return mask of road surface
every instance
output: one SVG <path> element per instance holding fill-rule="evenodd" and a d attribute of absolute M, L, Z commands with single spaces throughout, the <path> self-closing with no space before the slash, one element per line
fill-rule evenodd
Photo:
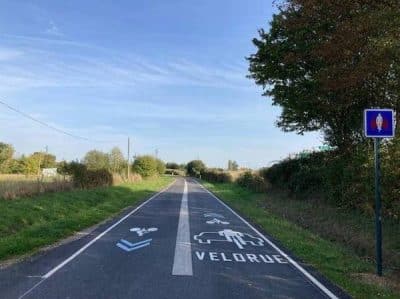
<path fill-rule="evenodd" d="M 35 256 L 12 266 L 0 270 L 0 298 L 83 298 L 140 298 L 144 299 L 157 298 L 187 298 L 200 299 L 227 298 L 347 298 L 348 296 L 317 273 L 304 266 L 293 257 L 288 255 L 269 238 L 259 231 L 194 180 L 179 178 L 177 181 L 136 208 L 105 223 L 86 236 Z"/>

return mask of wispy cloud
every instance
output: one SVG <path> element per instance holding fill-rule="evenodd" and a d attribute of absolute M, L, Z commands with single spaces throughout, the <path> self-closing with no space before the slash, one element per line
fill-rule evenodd
<path fill-rule="evenodd" d="M 45 33 L 51 36 L 60 37 L 64 36 L 64 35 L 56 24 L 52 21 L 49 22 L 49 26 L 45 31 Z"/>
<path fill-rule="evenodd" d="M 171 57 L 168 62 L 151 60 L 146 57 L 123 53 L 96 47 L 91 47 L 87 45 L 61 40 L 62 44 L 57 40 L 45 39 L 49 43 L 44 47 L 40 40 L 18 37 L 17 39 L 24 40 L 25 44 L 20 45 L 25 51 L 23 59 L 18 59 L 17 50 L 2 53 L 0 48 L 0 61 L 3 54 L 4 59 L 14 57 L 13 64 L 0 64 L 0 83 L 3 87 L 14 88 L 49 87 L 60 86 L 120 88 L 126 87 L 156 85 L 179 85 L 228 88 L 247 88 L 249 83 L 245 76 L 245 70 L 235 69 L 224 66 L 208 65 L 193 61 L 185 60 L 181 58 Z M 65 47 L 70 47 L 70 51 L 66 51 Z M 51 28 L 58 28 L 53 23 Z M 59 33 L 56 29 L 51 33 Z M 63 47 L 63 51 L 59 51 L 59 47 Z"/>

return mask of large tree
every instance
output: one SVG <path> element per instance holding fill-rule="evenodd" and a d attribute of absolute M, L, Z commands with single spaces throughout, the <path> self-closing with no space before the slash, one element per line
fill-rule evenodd
<path fill-rule="evenodd" d="M 282 112 L 277 124 L 285 131 L 294 131 L 301 134 L 307 131 L 323 130 L 327 142 L 344 150 L 352 144 L 362 139 L 362 109 L 373 107 L 386 107 L 400 110 L 400 2 L 396 0 L 289 0 L 281 1 L 278 14 L 274 15 L 269 31 L 259 30 L 259 38 L 252 40 L 258 51 L 248 58 L 250 75 L 258 85 L 263 87 L 265 96 L 271 97 L 273 104 L 282 107 Z"/>

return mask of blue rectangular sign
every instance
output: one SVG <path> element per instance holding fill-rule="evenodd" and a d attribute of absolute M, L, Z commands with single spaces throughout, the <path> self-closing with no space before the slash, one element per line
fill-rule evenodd
<path fill-rule="evenodd" d="M 395 134 L 395 115 L 394 110 L 390 109 L 365 109 L 364 112 L 364 123 L 365 135 L 366 137 L 381 138 L 393 138 Z"/>

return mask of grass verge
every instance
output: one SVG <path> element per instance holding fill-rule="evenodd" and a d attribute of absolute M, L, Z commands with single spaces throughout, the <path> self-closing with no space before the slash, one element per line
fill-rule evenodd
<path fill-rule="evenodd" d="M 136 204 L 167 185 L 174 180 L 170 177 L 160 177 L 130 184 L 87 190 L 76 190 L 68 192 L 49 193 L 29 198 L 23 198 L 10 201 L 0 199 L 0 260 L 34 252 L 40 248 L 54 243 L 76 232 L 100 222 L 116 214 L 126 207 Z"/>
<path fill-rule="evenodd" d="M 231 183 L 221 184 L 214 184 L 205 182 L 204 185 L 231 206 L 260 226 L 272 236 L 280 241 L 283 245 L 306 263 L 311 265 L 326 277 L 339 286 L 355 298 L 399 298 L 400 292 L 384 278 L 379 278 L 374 275 L 374 264 L 359 257 L 352 249 L 340 244 L 325 239 L 307 229 L 305 229 L 294 223 L 285 219 L 271 211 L 264 203 L 270 199 L 265 194 L 255 193 Z M 312 217 L 311 213 L 308 217 Z"/>

